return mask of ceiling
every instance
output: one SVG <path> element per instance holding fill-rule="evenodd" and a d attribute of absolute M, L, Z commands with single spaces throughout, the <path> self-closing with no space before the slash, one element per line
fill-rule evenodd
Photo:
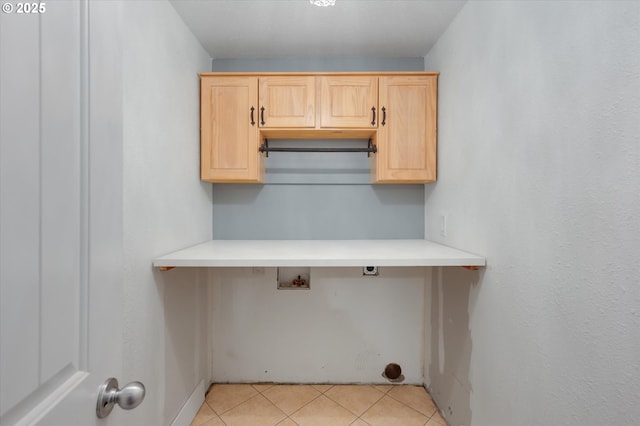
<path fill-rule="evenodd" d="M 213 59 L 268 58 L 312 58 L 379 57 L 412 58 L 425 56 L 464 4 L 465 0 L 337 0 L 335 6 L 321 7 L 311 5 L 309 0 L 170 0 L 175 9 Z"/>

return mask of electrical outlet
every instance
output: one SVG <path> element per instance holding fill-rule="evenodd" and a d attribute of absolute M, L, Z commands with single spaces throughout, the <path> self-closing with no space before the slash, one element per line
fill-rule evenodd
<path fill-rule="evenodd" d="M 443 213 L 441 213 L 440 216 L 440 234 L 442 237 L 446 237 L 447 235 L 447 214 Z"/>
<path fill-rule="evenodd" d="M 368 276 L 377 276 L 378 274 L 378 268 L 375 266 L 367 266 L 363 267 L 363 275 Z"/>

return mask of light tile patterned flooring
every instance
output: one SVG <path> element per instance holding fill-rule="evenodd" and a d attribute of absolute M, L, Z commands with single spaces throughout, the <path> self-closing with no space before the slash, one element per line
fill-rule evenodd
<path fill-rule="evenodd" d="M 447 426 L 446 421 L 442 418 L 430 396 L 423 387 L 406 385 L 285 385 L 263 384 L 215 384 L 209 389 L 204 402 L 190 426 L 348 426 Z"/>

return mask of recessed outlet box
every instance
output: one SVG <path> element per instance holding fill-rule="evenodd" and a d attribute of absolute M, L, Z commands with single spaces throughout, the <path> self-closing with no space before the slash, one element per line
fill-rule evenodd
<path fill-rule="evenodd" d="M 367 266 L 363 267 L 363 275 L 368 276 L 377 276 L 378 274 L 378 267 L 376 266 Z"/>

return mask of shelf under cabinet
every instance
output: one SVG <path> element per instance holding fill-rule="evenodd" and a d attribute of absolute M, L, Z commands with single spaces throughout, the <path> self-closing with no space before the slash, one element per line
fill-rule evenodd
<path fill-rule="evenodd" d="M 404 240 L 212 240 L 153 259 L 153 266 L 165 270 L 177 267 L 292 267 L 298 266 L 313 267 L 353 267 L 376 266 L 462 266 L 472 269 L 486 265 L 486 258 L 477 255 L 426 240 L 418 239 Z"/>

